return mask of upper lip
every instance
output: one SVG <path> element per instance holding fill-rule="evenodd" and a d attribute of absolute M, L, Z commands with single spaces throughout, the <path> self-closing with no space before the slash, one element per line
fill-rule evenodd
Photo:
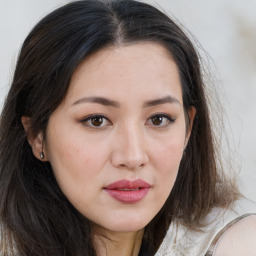
<path fill-rule="evenodd" d="M 114 182 L 105 187 L 105 189 L 113 190 L 118 189 L 130 189 L 145 188 L 149 188 L 151 187 L 150 184 L 145 181 L 141 179 L 131 180 L 126 179 L 122 179 Z"/>

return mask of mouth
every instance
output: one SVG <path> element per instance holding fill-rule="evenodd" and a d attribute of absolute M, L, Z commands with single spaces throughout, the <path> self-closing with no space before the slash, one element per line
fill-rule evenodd
<path fill-rule="evenodd" d="M 125 203 L 135 203 L 141 201 L 148 193 L 151 187 L 148 183 L 143 180 L 139 179 L 133 180 L 129 180 L 123 179 L 125 180 L 120 180 L 113 183 L 112 183 L 106 187 L 104 187 L 104 190 L 114 199 L 120 202 Z"/>
<path fill-rule="evenodd" d="M 130 188 L 125 188 L 123 189 L 118 189 L 116 190 L 125 191 L 136 191 L 142 188 L 128 189 Z"/>

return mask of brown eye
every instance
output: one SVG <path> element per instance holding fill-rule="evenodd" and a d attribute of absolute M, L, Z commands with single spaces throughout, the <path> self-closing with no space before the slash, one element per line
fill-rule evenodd
<path fill-rule="evenodd" d="M 94 115 L 90 115 L 84 119 L 80 121 L 82 122 L 80 123 L 83 123 L 83 125 L 93 128 L 99 128 L 103 127 L 102 128 L 110 125 L 112 123 L 109 120 L 109 119 L 102 115 L 97 115 L 98 114 Z"/>
<path fill-rule="evenodd" d="M 104 118 L 99 116 L 100 117 L 95 117 L 91 118 L 91 121 L 90 121 L 92 125 L 98 127 L 102 125 L 104 121 Z"/>
<path fill-rule="evenodd" d="M 153 125 L 157 125 L 157 126 L 162 124 L 163 120 L 164 117 L 162 116 L 158 115 L 156 116 L 155 116 L 151 118 L 152 122 Z"/>
<path fill-rule="evenodd" d="M 175 119 L 173 119 L 170 115 L 166 114 L 158 114 L 151 116 L 147 122 L 147 124 L 153 125 L 154 126 L 163 127 L 167 127 L 167 126 L 175 121 Z"/>

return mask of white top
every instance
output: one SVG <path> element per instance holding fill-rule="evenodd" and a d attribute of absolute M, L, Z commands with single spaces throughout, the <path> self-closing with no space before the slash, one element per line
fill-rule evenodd
<path fill-rule="evenodd" d="M 241 219 L 250 215 L 256 215 L 256 203 L 253 202 L 247 199 L 242 199 L 235 201 L 231 208 L 231 209 L 226 210 L 218 208 L 214 208 L 207 216 L 205 220 L 206 225 L 202 232 L 194 231 L 190 230 L 181 224 L 172 222 L 164 239 L 160 247 L 155 256 L 210 256 L 214 253 L 214 248 L 219 238 L 225 231 L 229 227 Z"/>
<path fill-rule="evenodd" d="M 219 237 L 224 233 L 226 229 L 238 221 L 247 216 L 256 214 L 256 203 L 244 198 L 236 201 L 234 203 L 230 209 L 226 209 L 214 208 L 207 216 L 205 220 L 206 226 L 202 230 L 202 232 L 195 231 L 191 231 L 180 223 L 171 223 L 167 233 L 160 247 L 155 256 L 210 256 L 214 253 L 214 248 L 217 242 Z"/>

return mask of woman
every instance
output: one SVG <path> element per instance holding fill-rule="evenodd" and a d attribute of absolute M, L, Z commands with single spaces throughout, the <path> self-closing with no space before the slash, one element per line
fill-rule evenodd
<path fill-rule="evenodd" d="M 1 227 L 1 255 L 112 255 L 211 255 L 215 249 L 214 255 L 253 255 L 255 248 L 252 238 L 256 233 L 255 204 L 247 200 L 239 198 L 239 194 L 233 185 L 225 180 L 217 163 L 217 158 L 198 57 L 193 45 L 177 25 L 165 15 L 150 5 L 132 0 L 108 1 L 86 0 L 71 3 L 51 13 L 38 23 L 25 40 L 18 61 L 12 85 L 6 100 L 1 119 L 0 159 L 1 199 L 0 209 Z"/>

